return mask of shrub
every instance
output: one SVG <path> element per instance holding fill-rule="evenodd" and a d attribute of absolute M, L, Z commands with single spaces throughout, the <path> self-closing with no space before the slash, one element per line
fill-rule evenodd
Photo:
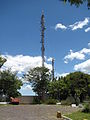
<path fill-rule="evenodd" d="M 90 96 L 86 96 L 85 102 L 86 101 L 90 101 Z"/>
<path fill-rule="evenodd" d="M 51 99 L 48 99 L 44 102 L 47 104 L 55 104 L 59 101 L 58 100 L 50 98 Z"/>
<path fill-rule="evenodd" d="M 69 104 L 68 104 L 66 100 L 62 100 L 61 103 L 61 105 L 71 105 Z"/>
<path fill-rule="evenodd" d="M 0 102 L 6 102 L 6 96 L 0 95 Z"/>
<path fill-rule="evenodd" d="M 33 102 L 33 104 L 42 104 L 42 102 L 38 97 L 34 97 Z"/>
<path fill-rule="evenodd" d="M 63 105 L 70 105 L 75 103 L 75 101 L 73 97 L 69 97 L 65 100 L 62 100 L 61 103 Z"/>
<path fill-rule="evenodd" d="M 85 104 L 84 109 L 83 108 L 82 112 L 89 113 L 90 113 L 90 103 L 86 103 L 88 104 Z"/>

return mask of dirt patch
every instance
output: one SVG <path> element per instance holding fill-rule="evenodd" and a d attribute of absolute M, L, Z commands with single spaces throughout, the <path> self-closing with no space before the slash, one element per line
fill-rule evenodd
<path fill-rule="evenodd" d="M 14 106 L 0 106 L 0 120 L 60 120 L 58 119 L 57 119 L 56 114 L 57 116 L 57 111 L 59 111 L 63 114 L 71 113 L 76 111 L 78 110 L 77 108 L 73 108 L 69 106 L 53 105 L 18 105 Z"/>

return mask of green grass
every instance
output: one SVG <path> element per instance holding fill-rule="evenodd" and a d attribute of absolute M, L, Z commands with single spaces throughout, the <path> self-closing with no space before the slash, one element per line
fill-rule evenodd
<path fill-rule="evenodd" d="M 84 113 L 80 111 L 70 114 L 66 115 L 68 117 L 72 119 L 73 120 L 90 120 L 90 113 Z"/>
<path fill-rule="evenodd" d="M 0 104 L 0 106 L 6 106 L 8 105 L 2 104 Z"/>

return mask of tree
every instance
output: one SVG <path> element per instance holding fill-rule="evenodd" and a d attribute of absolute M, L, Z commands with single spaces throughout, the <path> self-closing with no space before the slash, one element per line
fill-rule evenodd
<path fill-rule="evenodd" d="M 16 97 L 20 95 L 19 91 L 18 91 L 21 87 L 22 86 L 22 82 L 20 81 L 16 75 L 16 73 L 13 73 L 9 70 L 1 72 L 0 73 L 0 95 L 4 95 L 8 97 L 6 98 L 15 97 Z"/>
<path fill-rule="evenodd" d="M 87 2 L 87 6 L 89 10 L 90 8 L 90 0 L 61 0 L 59 1 L 64 1 L 65 3 L 68 2 L 72 5 L 74 5 L 78 7 L 79 6 L 85 2 Z"/>
<path fill-rule="evenodd" d="M 47 94 L 47 88 L 50 78 L 50 73 L 48 68 L 42 67 L 35 67 L 37 68 L 30 69 L 26 75 L 25 76 L 28 81 L 30 81 L 31 84 L 34 92 L 38 95 L 39 99 L 44 100 L 45 100 L 45 94 Z"/>
<path fill-rule="evenodd" d="M 90 96 L 90 75 L 80 72 L 73 72 L 75 73 L 70 73 L 70 74 L 66 76 L 66 79 L 69 87 L 70 93 L 74 98 L 76 102 L 77 98 L 79 98 L 81 102 L 85 99 L 86 96 Z"/>
<path fill-rule="evenodd" d="M 72 97 L 73 99 L 72 101 L 76 103 L 77 105 L 79 101 L 82 102 L 88 95 L 90 98 L 90 75 L 80 72 L 73 72 L 75 73 L 71 73 L 65 77 L 62 77 L 55 81 L 51 81 L 49 84 L 48 89 L 49 96 L 52 98 L 60 100 L 66 100 L 68 97 L 71 101 Z"/>
<path fill-rule="evenodd" d="M 62 77 L 60 78 L 59 79 L 55 81 L 51 81 L 49 84 L 48 89 L 49 97 L 60 100 L 63 100 L 67 98 L 69 91 L 67 84 L 65 80 L 66 79 Z"/>
<path fill-rule="evenodd" d="M 0 55 L 0 69 L 6 61 L 6 59 L 1 57 Z"/>

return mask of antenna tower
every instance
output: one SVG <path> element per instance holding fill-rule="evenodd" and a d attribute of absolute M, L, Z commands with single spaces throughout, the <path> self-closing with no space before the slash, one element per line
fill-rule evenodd
<path fill-rule="evenodd" d="M 44 12 L 42 10 L 41 23 L 41 40 L 42 48 L 41 46 L 42 58 L 42 67 L 44 67 L 45 58 L 44 57 L 45 48 L 44 45 L 44 37 L 45 25 L 44 26 L 45 22 L 44 17 Z"/>
<path fill-rule="evenodd" d="M 52 79 L 54 82 L 54 58 L 52 58 Z"/>

